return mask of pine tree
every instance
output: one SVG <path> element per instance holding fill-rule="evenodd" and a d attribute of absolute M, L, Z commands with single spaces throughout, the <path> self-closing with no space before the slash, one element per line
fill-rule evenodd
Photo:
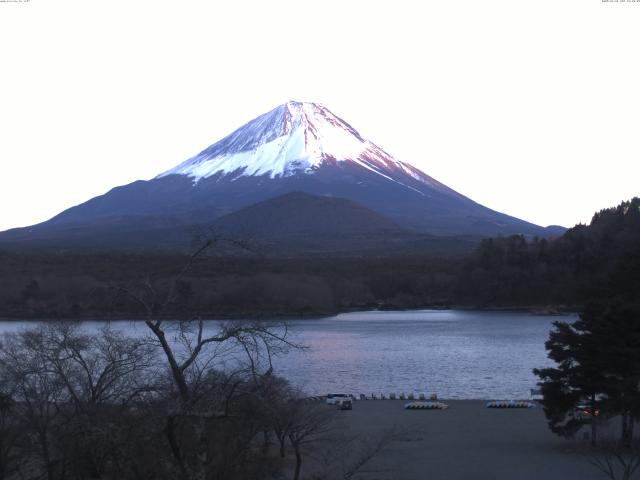
<path fill-rule="evenodd" d="M 540 386 L 543 397 L 542 403 L 550 428 L 554 433 L 564 436 L 572 436 L 586 423 L 584 419 L 573 414 L 578 405 L 585 403 L 589 405 L 592 444 L 596 442 L 598 418 L 596 414 L 600 409 L 604 380 L 598 361 L 598 344 L 589 333 L 582 318 L 573 323 L 554 322 L 555 329 L 551 331 L 549 339 L 545 344 L 549 357 L 558 364 L 557 368 L 534 369 L 534 373 L 541 378 Z"/>
<path fill-rule="evenodd" d="M 596 306 L 586 311 L 583 316 L 588 324 L 593 336 L 597 339 L 600 345 L 600 354 L 601 368 L 604 378 L 603 389 L 607 397 L 605 409 L 610 413 L 620 415 L 622 422 L 622 443 L 627 446 L 631 444 L 635 420 L 640 418 L 640 310 L 633 304 L 618 301 L 607 306 Z"/>
<path fill-rule="evenodd" d="M 558 364 L 556 368 L 535 369 L 534 373 L 539 376 L 544 408 L 551 430 L 560 435 L 572 437 L 587 421 L 572 414 L 580 403 L 587 403 L 591 414 L 588 420 L 592 430 L 592 443 L 595 444 L 599 418 L 595 415 L 599 410 L 608 418 L 619 414 L 622 420 L 622 441 L 628 445 L 632 440 L 634 420 L 640 419 L 640 312 L 635 304 L 627 302 L 616 301 L 608 304 L 594 303 L 587 306 L 577 321 L 571 324 L 556 322 L 546 345 L 548 356 Z"/>

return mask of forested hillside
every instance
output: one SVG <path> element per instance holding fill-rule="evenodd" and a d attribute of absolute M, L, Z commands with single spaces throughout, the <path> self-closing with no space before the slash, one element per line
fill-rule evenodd
<path fill-rule="evenodd" d="M 465 264 L 459 278 L 459 288 L 456 300 L 464 304 L 475 303 L 486 305 L 564 304 L 577 305 L 590 298 L 640 292 L 640 198 L 635 198 L 616 207 L 597 212 L 589 225 L 577 225 L 555 240 L 536 239 L 528 242 L 520 236 L 483 240 L 474 254 Z"/>
<path fill-rule="evenodd" d="M 577 225 L 555 240 L 527 239 L 521 235 L 483 240 L 474 253 L 466 257 L 438 257 L 423 255 L 376 257 L 320 258 L 266 258 L 259 256 L 202 256 L 177 284 L 175 302 L 165 315 L 178 317 L 322 315 L 351 309 L 460 307 L 479 308 L 576 308 L 592 298 L 623 295 L 633 299 L 640 288 L 640 198 L 595 214 L 590 225 Z M 170 286 L 187 261 L 185 256 L 104 254 L 79 255 L 0 252 L 0 316 L 7 318 L 130 318 L 142 316 L 144 312 L 121 289 L 152 288 L 161 296 Z"/>

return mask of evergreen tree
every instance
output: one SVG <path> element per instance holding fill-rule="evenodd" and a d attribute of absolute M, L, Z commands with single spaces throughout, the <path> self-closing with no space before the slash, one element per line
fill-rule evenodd
<path fill-rule="evenodd" d="M 632 442 L 635 419 L 640 419 L 640 311 L 635 304 L 618 302 L 605 307 L 596 306 L 585 312 L 584 316 L 589 323 L 592 334 L 599 342 L 601 368 L 604 378 L 603 389 L 607 397 L 605 408 L 609 413 L 619 415 L 622 421 L 622 441 L 625 446 L 629 446 Z"/>
<path fill-rule="evenodd" d="M 582 317 L 572 324 L 561 322 L 554 322 L 555 329 L 551 331 L 549 339 L 545 344 L 549 357 L 559 365 L 555 368 L 534 369 L 534 373 L 541 378 L 540 386 L 543 397 L 542 404 L 551 430 L 558 435 L 573 436 L 588 421 L 591 425 L 592 444 L 596 442 L 598 414 L 603 391 L 604 379 L 598 361 L 598 345 L 588 330 Z M 574 414 L 576 407 L 583 403 L 588 403 L 590 414 L 588 420 Z"/>
<path fill-rule="evenodd" d="M 586 423 L 591 423 L 592 443 L 596 443 L 596 430 L 599 418 L 595 414 L 600 410 L 607 418 L 618 414 L 622 420 L 622 441 L 628 445 L 632 440 L 634 420 L 640 419 L 640 312 L 633 303 L 616 301 L 608 304 L 594 303 L 587 306 L 577 321 L 571 324 L 556 322 L 546 345 L 549 357 L 558 364 L 556 368 L 535 369 L 534 373 L 540 377 L 544 408 L 551 430 L 555 433 L 570 437 Z M 580 403 L 588 403 L 590 415 L 587 419 L 572 414 Z"/>

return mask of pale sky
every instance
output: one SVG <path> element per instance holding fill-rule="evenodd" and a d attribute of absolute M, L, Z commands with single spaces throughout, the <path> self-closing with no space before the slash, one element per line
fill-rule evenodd
<path fill-rule="evenodd" d="M 640 194 L 640 2 L 604 2 L 600 0 L 311 1 L 69 0 L 0 1 L 0 230 L 41 222 L 67 208 L 134 180 L 151 178 L 185 160 L 258 115 L 292 99 L 322 103 L 384 149 L 483 205 L 541 225 L 587 223 L 595 211 Z"/>

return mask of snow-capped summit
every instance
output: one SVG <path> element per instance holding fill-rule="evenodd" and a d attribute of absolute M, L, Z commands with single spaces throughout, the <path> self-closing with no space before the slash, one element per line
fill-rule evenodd
<path fill-rule="evenodd" d="M 0 234 L 0 243 L 94 246 L 100 244 L 131 248 L 164 248 L 170 245 L 187 244 L 194 232 L 205 226 L 222 226 L 275 239 L 274 231 L 282 234 L 307 232 L 310 242 L 316 246 L 321 233 L 335 239 L 350 235 L 358 253 L 369 243 L 381 246 L 371 239 L 371 232 L 382 231 L 396 239 L 390 243 L 383 243 L 390 251 L 415 245 L 415 235 L 506 235 L 515 233 L 543 236 L 554 234 L 538 226 L 487 208 L 460 194 L 407 163 L 398 160 L 359 134 L 353 127 L 318 103 L 288 102 L 256 118 L 188 160 L 148 181 L 138 181 L 119 187 L 63 212 L 41 224 Z"/>
<path fill-rule="evenodd" d="M 173 174 L 186 175 L 196 182 L 214 175 L 237 177 L 267 175 L 271 178 L 286 177 L 301 173 L 312 174 L 321 166 L 345 162 L 359 166 L 398 183 L 397 174 L 409 175 L 420 182 L 439 189 L 446 187 L 412 166 L 395 159 L 382 149 L 364 138 L 350 125 L 321 104 L 315 103 L 290 101 L 256 118 L 198 154 L 172 169 L 160 174 L 157 178 Z"/>

